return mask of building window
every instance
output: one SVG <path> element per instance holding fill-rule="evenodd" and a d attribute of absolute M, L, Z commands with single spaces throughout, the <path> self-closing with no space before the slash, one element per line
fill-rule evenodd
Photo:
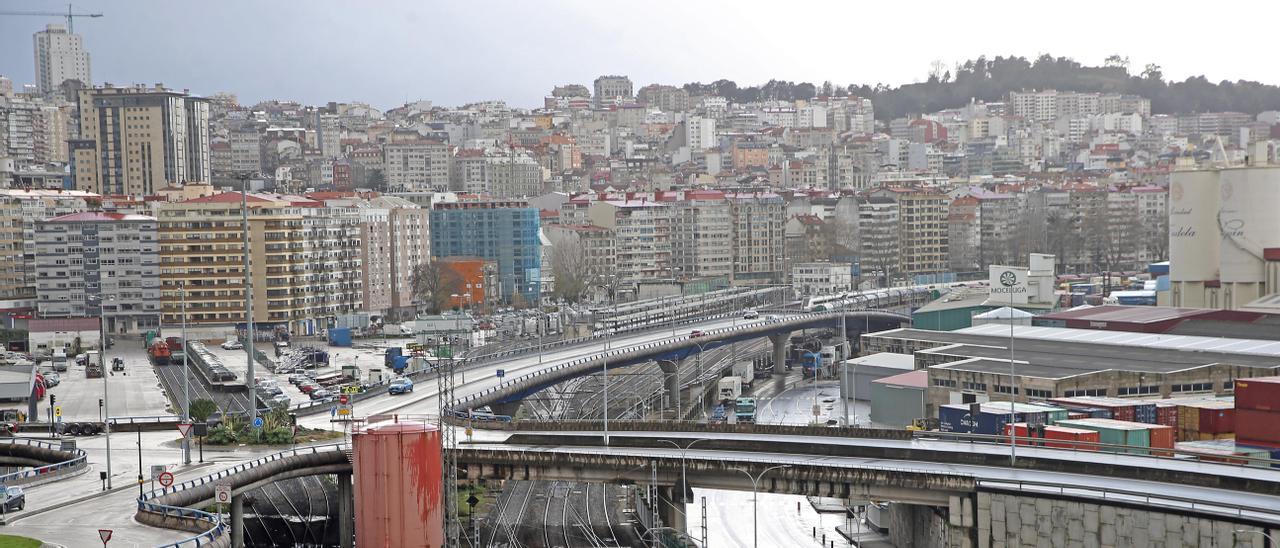
<path fill-rule="evenodd" d="M 1213 384 L 1210 382 L 1204 382 L 1202 383 L 1194 383 L 1176 384 L 1171 387 L 1173 392 L 1207 392 L 1213 390 Z"/>
<path fill-rule="evenodd" d="M 956 387 L 956 381 L 949 379 L 934 378 L 931 383 L 935 386 L 954 388 Z"/>
<path fill-rule="evenodd" d="M 985 383 L 964 382 L 962 386 L 964 390 L 969 390 L 985 392 L 987 391 L 987 384 Z"/>
<path fill-rule="evenodd" d="M 1082 396 L 1099 397 L 1105 397 L 1107 394 L 1107 389 L 1085 389 L 1081 390 L 1069 390 L 1065 391 L 1065 397 L 1078 397 Z"/>
<path fill-rule="evenodd" d="M 1052 391 L 1048 390 L 1034 389 L 1027 389 L 1027 396 L 1031 398 L 1047 399 L 1053 397 Z"/>
<path fill-rule="evenodd" d="M 1008 386 L 997 385 L 995 389 L 997 393 L 1007 394 L 1011 391 Z M 1020 391 L 1018 388 L 1014 388 L 1012 392 L 1016 395 L 1020 393 Z"/>
<path fill-rule="evenodd" d="M 1118 395 L 1121 396 L 1143 395 L 1159 393 L 1159 386 L 1151 385 L 1147 386 L 1127 387 L 1120 387 Z"/>

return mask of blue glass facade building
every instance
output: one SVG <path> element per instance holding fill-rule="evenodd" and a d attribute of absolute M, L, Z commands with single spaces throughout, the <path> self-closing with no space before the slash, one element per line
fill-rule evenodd
<path fill-rule="evenodd" d="M 430 215 L 431 253 L 433 257 L 478 257 L 495 262 L 497 266 L 501 300 L 508 302 L 517 292 L 527 303 L 536 303 L 541 291 L 541 245 L 539 235 L 540 219 L 538 209 L 529 207 L 521 202 L 451 202 L 436 204 Z"/>

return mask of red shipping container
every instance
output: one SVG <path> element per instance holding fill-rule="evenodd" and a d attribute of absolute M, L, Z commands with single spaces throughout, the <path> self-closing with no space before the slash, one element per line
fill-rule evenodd
<path fill-rule="evenodd" d="M 1178 407 L 1175 405 L 1157 405 L 1157 424 L 1172 427 L 1176 430 L 1178 427 Z"/>
<path fill-rule="evenodd" d="M 1235 420 L 1237 440 L 1241 439 L 1256 440 L 1271 443 L 1280 443 L 1280 412 L 1272 412 L 1250 409 L 1237 409 Z"/>
<path fill-rule="evenodd" d="M 1246 409 L 1268 411 L 1280 411 L 1280 376 L 1266 377 L 1235 380 L 1235 405 L 1237 409 Z"/>
<path fill-rule="evenodd" d="M 1026 423 L 1013 423 L 1011 424 L 1005 424 L 1003 432 L 1004 436 L 1010 436 L 1010 428 L 1012 427 L 1016 428 L 1016 439 L 1017 445 L 1032 445 L 1034 442 L 1029 439 L 1030 437 Z"/>
<path fill-rule="evenodd" d="M 1175 432 L 1172 427 L 1160 425 L 1151 425 L 1149 429 L 1149 446 L 1153 449 L 1173 449 L 1175 441 Z M 1152 450 L 1151 454 L 1157 456 L 1172 456 L 1172 453 Z"/>
<path fill-rule="evenodd" d="M 1068 413 L 1068 419 L 1074 420 L 1077 419 L 1081 419 L 1090 418 L 1090 415 L 1087 413 Z"/>
<path fill-rule="evenodd" d="M 1203 433 L 1214 434 L 1230 433 L 1235 431 L 1234 420 L 1234 409 L 1228 408 L 1217 409 L 1209 407 L 1199 407 L 1199 432 Z"/>
<path fill-rule="evenodd" d="M 1118 406 L 1112 408 L 1113 414 L 1113 419 L 1117 420 L 1133 422 L 1135 419 L 1135 412 L 1133 406 Z"/>
<path fill-rule="evenodd" d="M 1099 431 L 1055 426 L 1047 426 L 1045 430 L 1045 440 L 1063 440 L 1057 443 L 1046 441 L 1043 446 L 1048 447 L 1093 451 L 1098 450 L 1096 446 L 1062 442 L 1076 441 L 1096 444 L 1101 440 Z"/>

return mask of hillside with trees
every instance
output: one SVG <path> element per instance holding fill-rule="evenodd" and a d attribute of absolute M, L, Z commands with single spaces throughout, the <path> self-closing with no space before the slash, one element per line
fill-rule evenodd
<path fill-rule="evenodd" d="M 822 95 L 846 96 L 852 95 L 870 98 L 875 106 L 876 117 L 883 120 L 962 106 L 972 99 L 990 102 L 1002 100 L 1011 91 L 1038 89 L 1130 94 L 1151 98 L 1152 113 L 1177 113 L 1235 111 L 1253 114 L 1268 110 L 1280 110 L 1280 86 L 1240 80 L 1214 83 L 1199 75 L 1180 82 L 1166 81 L 1159 65 L 1149 64 L 1135 75 L 1130 71 L 1127 58 L 1116 55 L 1109 57 L 1103 66 L 1086 66 L 1067 57 L 1053 57 L 1047 54 L 1033 60 L 1022 57 L 980 57 L 949 69 L 939 61 L 933 64 L 927 81 L 894 87 L 882 84 L 837 86 L 828 81 L 820 85 L 772 80 L 761 86 L 740 87 L 731 80 L 719 80 L 708 84 L 690 83 L 683 87 L 692 95 L 718 95 L 740 102 L 808 99 Z"/>

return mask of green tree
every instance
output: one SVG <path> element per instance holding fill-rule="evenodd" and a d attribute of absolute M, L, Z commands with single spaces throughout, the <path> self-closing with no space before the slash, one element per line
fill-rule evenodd
<path fill-rule="evenodd" d="M 189 405 L 189 413 L 192 419 L 197 422 L 206 422 L 211 415 L 218 410 L 217 404 L 213 400 L 201 398 L 191 401 Z"/>

